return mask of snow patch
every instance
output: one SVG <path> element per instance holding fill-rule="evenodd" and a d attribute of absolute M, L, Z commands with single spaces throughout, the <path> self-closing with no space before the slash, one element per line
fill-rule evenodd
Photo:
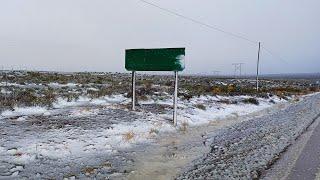
<path fill-rule="evenodd" d="M 71 83 L 64 84 L 56 83 L 49 83 L 48 86 L 54 88 L 68 87 L 73 88 L 79 86 L 79 84 Z"/>
<path fill-rule="evenodd" d="M 47 109 L 43 107 L 36 106 L 34 107 L 15 107 L 13 111 L 7 110 L 1 113 L 0 118 L 1 120 L 1 116 L 3 118 L 7 118 L 19 116 L 39 115 L 50 115 L 50 113 Z M 22 120 L 21 118 L 20 120 Z"/>
<path fill-rule="evenodd" d="M 179 65 L 183 68 L 185 68 L 185 55 L 179 55 L 175 58 L 178 60 L 178 65 Z"/>
<path fill-rule="evenodd" d="M 82 108 L 82 109 L 73 110 L 70 115 L 73 116 L 81 117 L 82 116 L 88 116 L 95 115 L 99 112 L 97 110 L 93 109 L 86 108 Z"/>

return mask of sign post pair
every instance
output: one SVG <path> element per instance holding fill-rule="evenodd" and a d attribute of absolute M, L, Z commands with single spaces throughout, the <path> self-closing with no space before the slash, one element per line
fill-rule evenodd
<path fill-rule="evenodd" d="M 132 110 L 135 110 L 135 102 L 136 96 L 135 91 L 135 87 L 136 71 L 174 71 L 175 79 L 174 87 L 173 114 L 173 122 L 175 127 L 177 124 L 177 105 L 178 83 L 178 72 L 184 70 L 185 66 L 184 60 L 185 56 L 185 48 L 162 48 L 160 49 L 132 49 L 126 50 L 125 59 L 125 67 L 127 71 L 132 71 Z"/>

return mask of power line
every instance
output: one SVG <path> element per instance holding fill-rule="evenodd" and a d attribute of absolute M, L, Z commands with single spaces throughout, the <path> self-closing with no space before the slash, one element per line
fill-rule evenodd
<path fill-rule="evenodd" d="M 149 5 L 157 8 L 168 13 L 179 17 L 190 21 L 192 22 L 203 26 L 209 28 L 223 33 L 249 42 L 255 44 L 255 45 L 259 43 L 258 41 L 255 41 L 243 36 L 227 31 L 213 25 L 208 24 L 190 17 L 183 15 L 174 11 L 160 6 L 154 3 L 144 0 L 139 0 L 139 1 Z M 263 49 L 271 55 L 279 59 L 285 63 L 288 64 L 283 58 L 275 54 L 270 50 L 265 47 L 266 46 L 261 46 L 262 50 Z"/>
<path fill-rule="evenodd" d="M 275 54 L 270 50 L 263 46 L 260 47 L 263 49 L 272 56 L 276 57 L 277 58 L 283 62 L 287 64 L 288 64 L 288 62 L 278 55 Z"/>
<path fill-rule="evenodd" d="M 249 42 L 255 44 L 259 42 L 252 40 L 248 38 L 231 32 L 229 32 L 217 27 L 200 21 L 190 17 L 188 17 L 179 13 L 173 11 L 166 8 L 164 8 L 158 5 L 145 0 L 138 0 L 146 4 L 150 5 L 166 12 L 190 21 L 201 25 L 211 29 L 213 29 L 220 32 L 224 33 L 237 38 L 242 39 Z"/>

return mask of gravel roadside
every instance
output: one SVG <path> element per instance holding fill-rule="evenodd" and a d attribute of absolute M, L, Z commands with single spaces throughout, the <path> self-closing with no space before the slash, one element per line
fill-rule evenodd
<path fill-rule="evenodd" d="M 189 169 L 185 169 L 183 173 L 178 176 L 177 179 L 256 179 L 260 177 L 262 171 L 266 169 L 278 158 L 280 153 L 284 151 L 288 146 L 294 142 L 297 137 L 302 134 L 309 125 L 313 122 L 315 117 L 320 113 L 320 94 L 314 94 L 316 95 L 306 97 L 301 101 L 297 102 L 284 110 L 244 122 L 230 127 L 215 136 L 211 137 L 211 152 L 193 162 L 193 166 Z"/>

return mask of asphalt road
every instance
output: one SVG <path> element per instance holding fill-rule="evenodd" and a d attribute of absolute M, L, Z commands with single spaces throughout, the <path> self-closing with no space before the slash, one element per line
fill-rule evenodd
<path fill-rule="evenodd" d="M 290 173 L 287 179 L 290 180 L 311 180 L 316 179 L 316 177 L 320 167 L 320 124 L 318 124 L 316 128 L 313 131 L 313 133 L 300 154 L 300 155 Z M 320 115 L 318 115 L 317 118 L 320 118 Z"/>

